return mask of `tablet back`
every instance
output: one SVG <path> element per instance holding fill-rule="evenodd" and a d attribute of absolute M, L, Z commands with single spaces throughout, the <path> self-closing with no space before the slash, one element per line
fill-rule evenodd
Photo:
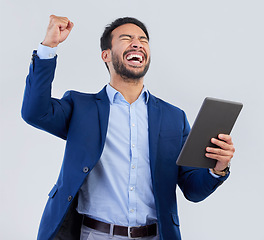
<path fill-rule="evenodd" d="M 210 141 L 212 137 L 217 138 L 218 134 L 222 133 L 225 134 L 230 134 L 230 133 L 241 110 L 243 105 L 241 103 L 235 102 L 212 98 L 207 97 L 204 101 L 191 130 L 187 139 L 177 160 L 177 165 L 186 166 L 208 168 L 215 168 L 216 160 L 205 157 L 206 147 L 217 147 L 214 145 Z"/>

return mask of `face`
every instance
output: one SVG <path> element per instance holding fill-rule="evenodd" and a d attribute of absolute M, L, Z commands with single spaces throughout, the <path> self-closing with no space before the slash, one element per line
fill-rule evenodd
<path fill-rule="evenodd" d="M 150 61 L 150 52 L 148 40 L 143 30 L 137 26 L 133 24 L 125 24 L 113 30 L 112 35 L 112 49 L 110 50 L 111 54 L 111 61 L 114 71 L 119 75 L 125 80 L 131 80 L 135 81 L 141 79 L 146 73 L 149 67 Z"/>

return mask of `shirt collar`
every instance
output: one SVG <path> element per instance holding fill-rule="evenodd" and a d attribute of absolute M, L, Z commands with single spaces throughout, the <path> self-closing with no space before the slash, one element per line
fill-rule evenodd
<path fill-rule="evenodd" d="M 123 96 L 120 92 L 115 89 L 108 83 L 106 87 L 107 96 L 108 96 L 110 103 L 111 104 L 113 104 L 117 98 L 123 98 L 125 100 Z M 143 88 L 138 98 L 138 99 L 142 99 L 142 97 L 147 105 L 149 98 L 149 93 L 146 87 L 144 85 Z"/>

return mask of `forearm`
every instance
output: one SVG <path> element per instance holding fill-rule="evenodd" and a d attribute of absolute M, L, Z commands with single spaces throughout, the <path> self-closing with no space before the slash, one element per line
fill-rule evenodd
<path fill-rule="evenodd" d="M 198 202 L 203 200 L 209 196 L 211 194 L 226 180 L 229 175 L 229 174 L 224 177 L 219 177 L 217 178 L 211 175 L 208 169 L 198 168 L 193 168 L 181 167 L 180 172 L 179 185 L 185 197 L 189 200 L 194 202 Z"/>

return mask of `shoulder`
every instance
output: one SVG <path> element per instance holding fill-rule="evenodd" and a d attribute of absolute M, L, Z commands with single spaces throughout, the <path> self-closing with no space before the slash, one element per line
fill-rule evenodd
<path fill-rule="evenodd" d="M 180 114 L 184 114 L 184 111 L 180 108 L 166 101 L 151 94 L 150 95 L 150 99 L 151 97 L 154 101 L 155 102 L 162 108 L 162 111 L 167 111 L 176 113 Z"/>
<path fill-rule="evenodd" d="M 98 93 L 89 93 L 81 92 L 73 90 L 68 90 L 68 91 L 64 93 L 63 98 L 69 100 L 73 102 L 83 102 L 83 101 L 87 103 L 88 102 L 95 102 L 97 94 Z"/>
<path fill-rule="evenodd" d="M 72 98 L 95 98 L 96 94 L 97 93 L 86 93 L 73 90 L 68 90 L 68 91 L 64 93 L 64 97 L 68 97 L 68 96 Z"/>
<path fill-rule="evenodd" d="M 156 105 L 160 110 L 161 118 L 161 130 L 164 131 L 172 131 L 170 132 L 177 131 L 180 135 L 183 132 L 184 135 L 188 134 L 190 127 L 185 113 L 182 109 L 155 96 L 151 95 L 150 96 L 150 104 Z"/>
<path fill-rule="evenodd" d="M 70 90 L 65 93 L 63 97 L 68 97 L 74 99 L 79 99 L 90 100 L 101 99 L 105 99 L 107 98 L 106 87 L 106 85 L 102 90 L 96 93 L 89 93 L 81 92 L 73 90 Z"/>
<path fill-rule="evenodd" d="M 67 90 L 69 91 L 65 92 L 60 102 L 62 103 L 62 104 L 66 102 L 67 103 L 73 107 L 77 107 L 79 109 L 90 106 L 95 104 L 96 100 L 96 93 L 86 93 L 73 90 Z"/>

